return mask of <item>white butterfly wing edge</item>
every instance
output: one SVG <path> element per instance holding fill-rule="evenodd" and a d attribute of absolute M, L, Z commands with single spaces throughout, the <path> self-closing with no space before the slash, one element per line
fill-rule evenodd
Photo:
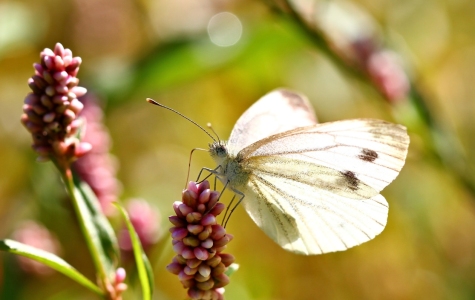
<path fill-rule="evenodd" d="M 245 111 L 236 123 L 228 140 L 229 152 L 233 154 L 255 142 L 275 134 L 297 128 L 316 124 L 317 120 L 313 109 L 306 97 L 295 92 L 283 89 L 277 89 L 267 94 L 261 98 Z"/>

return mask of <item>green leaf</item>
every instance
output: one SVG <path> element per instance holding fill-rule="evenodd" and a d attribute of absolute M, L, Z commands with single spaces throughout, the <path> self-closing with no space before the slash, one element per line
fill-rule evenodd
<path fill-rule="evenodd" d="M 141 285 L 143 293 L 143 300 L 149 300 L 152 298 L 154 282 L 152 269 L 149 261 L 143 249 L 139 238 L 134 228 L 126 211 L 119 203 L 115 202 L 114 205 L 118 208 L 122 215 L 126 223 L 130 236 L 133 248 L 134 255 L 138 271 L 139 278 Z"/>
<path fill-rule="evenodd" d="M 81 215 L 79 219 L 87 234 L 86 241 L 91 244 L 89 247 L 94 260 L 97 268 L 103 277 L 107 277 L 110 283 L 114 281 L 115 272 L 117 268 L 119 260 L 119 252 L 117 239 L 109 222 L 102 212 L 99 202 L 90 187 L 76 176 L 74 176 L 74 186 L 73 190 L 79 212 Z"/>
<path fill-rule="evenodd" d="M 78 283 L 86 287 L 92 291 L 102 296 L 105 296 L 101 289 L 76 270 L 75 268 L 70 265 L 65 261 L 59 257 L 53 254 L 37 248 L 18 242 L 11 240 L 5 239 L 7 240 L 0 240 L 0 250 L 1 250 L 27 257 L 37 261 L 46 265 L 67 276 Z"/>

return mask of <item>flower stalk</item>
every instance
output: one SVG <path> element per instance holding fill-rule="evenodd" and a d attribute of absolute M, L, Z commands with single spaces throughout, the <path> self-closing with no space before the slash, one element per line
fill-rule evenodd
<path fill-rule="evenodd" d="M 81 57 L 73 57 L 72 51 L 57 43 L 53 49 L 44 49 L 40 55 L 41 62 L 34 64 L 35 74 L 27 81 L 32 92 L 24 99 L 23 114 L 20 120 L 32 136 L 33 142 L 32 147 L 38 155 L 38 161 L 52 161 L 58 169 L 68 192 L 81 230 L 92 258 L 97 274 L 100 287 L 105 291 L 107 299 L 117 299 L 108 292 L 113 276 L 114 259 L 110 249 L 114 248 L 111 244 L 117 243 L 112 236 L 108 235 L 110 224 L 99 215 L 95 207 L 97 200 L 94 196 L 88 195 L 81 183 L 73 174 L 71 166 L 75 160 L 89 152 L 92 147 L 90 143 L 81 141 L 81 131 L 84 125 L 84 119 L 79 117 L 84 106 L 77 98 L 86 94 L 86 89 L 78 86 L 79 80 L 77 76 L 81 62 Z M 104 241 L 106 235 L 109 240 Z"/>

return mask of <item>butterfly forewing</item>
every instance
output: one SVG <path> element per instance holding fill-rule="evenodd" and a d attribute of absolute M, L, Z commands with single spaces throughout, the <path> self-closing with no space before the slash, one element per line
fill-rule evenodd
<path fill-rule="evenodd" d="M 300 127 L 316 124 L 317 120 L 314 111 L 309 102 L 305 97 L 294 92 L 282 89 L 271 92 L 252 105 L 239 119 L 235 125 L 228 141 L 229 151 L 235 154 L 240 150 L 253 143 L 272 135 Z"/>
<path fill-rule="evenodd" d="M 355 119 L 315 125 L 296 129 L 272 136 L 257 142 L 241 150 L 240 154 L 244 161 L 257 157 L 273 157 L 278 161 L 277 157 L 283 157 L 330 168 L 345 174 L 348 180 L 354 177 L 356 181 L 365 183 L 379 192 L 396 177 L 404 164 L 409 142 L 409 138 L 404 127 L 383 121 L 370 119 Z M 380 134 L 387 131 L 388 135 Z"/>

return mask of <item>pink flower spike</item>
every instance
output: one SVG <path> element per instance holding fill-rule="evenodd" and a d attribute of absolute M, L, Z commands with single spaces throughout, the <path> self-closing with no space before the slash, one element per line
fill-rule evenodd
<path fill-rule="evenodd" d="M 55 55 L 54 61 L 56 69 L 61 70 L 61 71 L 65 69 L 64 62 L 61 56 L 57 55 L 56 57 Z"/>
<path fill-rule="evenodd" d="M 203 231 L 204 228 L 205 227 L 199 224 L 190 224 L 186 227 L 185 231 L 186 230 L 195 235 L 197 235 Z"/>
<path fill-rule="evenodd" d="M 44 114 L 43 119 L 44 122 L 46 123 L 50 123 L 54 120 L 56 116 L 55 112 L 50 112 L 46 114 Z"/>
<path fill-rule="evenodd" d="M 205 299 L 204 296 L 204 294 L 205 292 L 199 289 L 195 288 L 192 288 L 188 290 L 188 295 L 191 299 L 195 300 L 196 299 Z"/>
<path fill-rule="evenodd" d="M 67 56 L 63 56 L 63 58 L 64 66 L 67 67 L 71 64 L 72 60 L 72 56 L 71 55 L 67 55 Z M 68 50 L 70 49 L 65 49 Z M 64 54 L 66 55 L 66 53 Z"/>
<path fill-rule="evenodd" d="M 213 247 L 213 240 L 209 238 L 205 240 L 201 243 L 201 245 L 202 247 L 207 249 L 211 249 L 209 248 Z"/>
<path fill-rule="evenodd" d="M 92 146 L 90 143 L 82 142 L 75 147 L 74 156 L 78 158 L 81 157 L 87 153 L 91 151 L 92 147 Z"/>
<path fill-rule="evenodd" d="M 70 109 L 77 115 L 81 112 L 84 107 L 84 106 L 79 100 L 75 99 L 73 99 L 70 104 L 69 109 Z"/>
<path fill-rule="evenodd" d="M 211 238 L 215 239 L 213 240 L 218 240 L 225 236 L 226 234 L 226 232 L 224 228 L 220 225 L 213 225 L 212 228 Z"/>
<path fill-rule="evenodd" d="M 202 190 L 204 191 L 200 193 L 199 198 L 199 202 L 201 203 L 205 203 L 209 201 L 209 199 L 211 192 L 209 189 L 204 189 L 206 190 Z"/>
<path fill-rule="evenodd" d="M 217 216 L 218 215 L 227 207 L 222 203 L 216 203 L 213 208 L 210 212 L 210 214 Z"/>
<path fill-rule="evenodd" d="M 183 271 L 181 271 L 178 275 L 180 281 L 188 280 L 193 278 L 193 275 L 189 275 L 187 274 Z"/>
<path fill-rule="evenodd" d="M 72 60 L 72 52 L 69 48 L 65 48 L 64 51 L 63 58 L 68 57 L 70 57 Z"/>
<path fill-rule="evenodd" d="M 44 70 L 44 69 L 41 64 L 35 63 L 33 64 L 35 65 L 33 65 L 36 72 L 36 75 L 40 75 L 43 74 Z"/>
<path fill-rule="evenodd" d="M 69 77 L 68 73 L 64 71 L 62 71 L 54 73 L 53 78 L 58 81 L 63 81 Z"/>
<path fill-rule="evenodd" d="M 188 247 L 186 247 L 182 252 L 182 256 L 186 259 L 192 259 L 197 258 L 194 252 L 195 251 Z"/>
<path fill-rule="evenodd" d="M 175 227 L 174 229 L 173 227 L 172 238 L 172 239 L 177 240 L 181 240 L 187 236 L 188 234 L 188 230 L 185 228 L 179 228 Z"/>
<path fill-rule="evenodd" d="M 69 90 L 67 86 L 59 85 L 57 87 L 56 85 L 55 91 L 60 94 L 66 94 L 70 91 Z"/>
<path fill-rule="evenodd" d="M 203 277 L 207 277 L 210 276 L 211 272 L 211 268 L 210 266 L 205 264 L 201 264 L 198 269 L 198 271 Z"/>
<path fill-rule="evenodd" d="M 185 204 L 181 203 L 183 204 L 180 204 L 178 208 L 183 215 L 185 216 L 190 213 L 193 212 L 193 209 Z"/>
<path fill-rule="evenodd" d="M 187 234 L 180 243 L 173 239 L 172 244 L 175 251 L 178 255 L 174 258 L 172 264 L 177 262 L 180 266 L 174 265 L 170 266 L 175 274 L 179 271 L 189 275 L 194 274 L 193 278 L 179 277 L 184 287 L 189 289 L 188 294 L 194 299 L 223 299 L 224 286 L 229 282 L 229 278 L 222 276 L 226 269 L 235 258 L 231 255 L 226 255 L 222 253 L 233 236 L 227 235 L 224 228 L 216 223 L 216 217 L 224 208 L 224 204 L 216 203 L 220 192 L 209 190 L 209 182 L 205 181 L 199 184 L 190 181 L 187 189 L 182 192 L 182 202 L 175 202 L 173 206 L 177 215 L 170 217 L 170 221 L 177 226 L 171 229 L 172 236 L 177 229 L 186 230 Z M 213 210 L 204 216 L 203 213 L 214 206 Z M 221 255 L 225 256 L 225 265 L 222 261 Z"/>
<path fill-rule="evenodd" d="M 64 48 L 62 44 L 60 43 L 56 43 L 55 48 L 54 46 L 54 50 L 53 52 L 55 55 L 62 56 L 64 55 Z"/>
<path fill-rule="evenodd" d="M 186 190 L 191 191 L 196 195 L 198 194 L 198 188 L 196 183 L 191 181 L 188 183 L 187 190 L 186 188 L 185 192 Z"/>
<path fill-rule="evenodd" d="M 198 270 L 197 268 L 190 268 L 189 266 L 185 266 L 185 268 L 183 270 L 184 273 L 188 275 L 195 275 Z"/>
<path fill-rule="evenodd" d="M 222 247 L 229 243 L 230 239 L 225 234 L 225 236 L 218 240 L 214 242 L 214 247 L 216 247 L 217 248 Z"/>
<path fill-rule="evenodd" d="M 166 269 L 173 274 L 177 275 L 181 272 L 183 268 L 180 264 L 176 262 L 173 262 L 168 265 L 167 265 Z"/>
<path fill-rule="evenodd" d="M 53 56 L 44 56 L 44 63 L 46 67 L 47 68 L 52 70 L 55 67 L 53 58 L 51 57 Z"/>
<path fill-rule="evenodd" d="M 199 184 L 197 184 L 199 193 L 202 193 L 204 190 L 209 189 L 210 189 L 210 185 L 209 181 L 206 180 L 204 181 Z"/>
<path fill-rule="evenodd" d="M 175 201 L 173 204 L 173 208 L 178 217 L 183 218 L 184 218 L 184 216 L 181 212 L 179 208 L 179 206 L 183 203 L 179 201 Z"/>
<path fill-rule="evenodd" d="M 183 242 L 178 242 L 173 245 L 173 248 L 174 252 L 180 255 L 182 254 L 186 247 Z"/>
<path fill-rule="evenodd" d="M 170 222 L 174 225 L 178 227 L 182 227 L 186 226 L 187 222 L 183 220 L 177 216 L 170 216 L 169 219 Z"/>
<path fill-rule="evenodd" d="M 74 87 L 70 90 L 77 96 L 75 97 L 80 97 L 84 96 L 87 92 L 87 89 L 86 88 L 75 86 L 77 87 Z"/>
<path fill-rule="evenodd" d="M 230 254 L 224 253 L 222 254 L 220 254 L 221 260 L 222 263 L 227 267 L 231 265 L 235 260 L 234 256 Z"/>
<path fill-rule="evenodd" d="M 195 257 L 199 259 L 200 260 L 207 260 L 209 256 L 208 252 L 203 248 L 201 247 L 196 247 L 198 248 L 194 248 L 193 252 L 194 252 Z"/>
<path fill-rule="evenodd" d="M 197 195 L 193 191 L 187 190 L 185 190 L 182 194 L 182 202 L 188 206 L 192 207 L 196 205 L 196 199 Z"/>
<path fill-rule="evenodd" d="M 201 225 L 205 226 L 212 225 L 216 224 L 216 218 L 215 216 L 211 214 L 208 214 L 204 216 L 201 221 Z"/>

